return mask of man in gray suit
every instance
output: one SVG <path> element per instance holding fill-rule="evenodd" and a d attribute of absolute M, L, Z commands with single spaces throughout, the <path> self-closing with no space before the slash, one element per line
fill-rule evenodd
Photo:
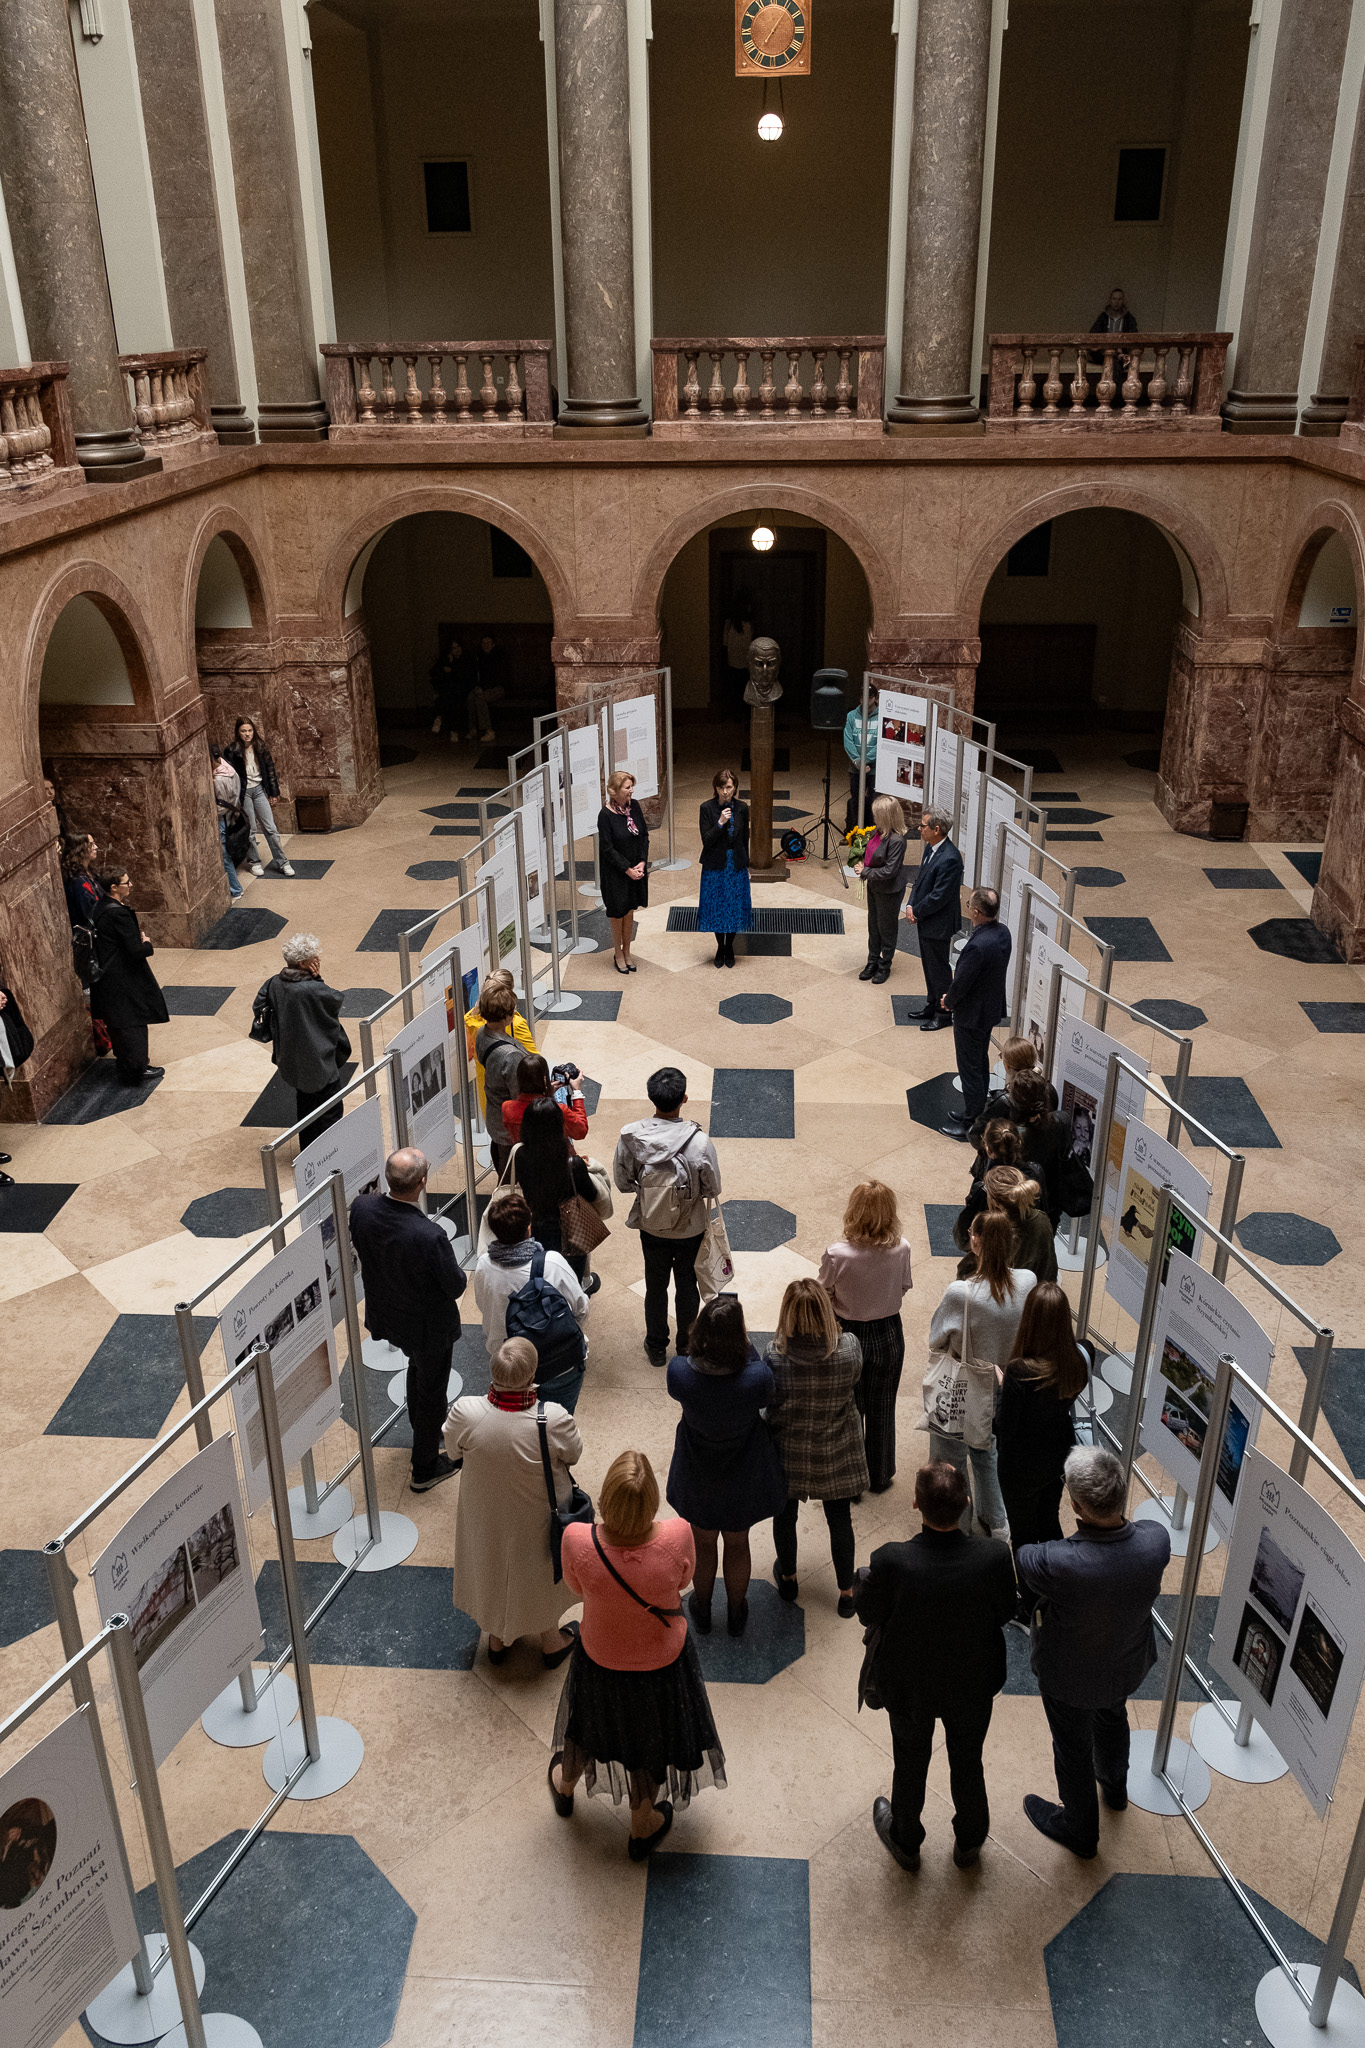
<path fill-rule="evenodd" d="M 1094 1858 L 1100 1841 L 1097 1781 L 1110 1811 L 1125 1809 L 1129 1748 L 1127 1699 L 1157 1661 L 1152 1611 L 1170 1555 L 1169 1534 L 1159 1523 L 1126 1519 L 1127 1489 L 1122 1464 L 1108 1449 L 1078 1445 L 1067 1457 L 1063 1476 L 1079 1527 L 1070 1538 L 1020 1546 L 1016 1568 L 1034 1608 L 1031 1657 L 1051 1730 L 1059 1804 L 1032 1793 L 1024 1798 L 1025 1813 L 1039 1831 L 1081 1858 Z"/>

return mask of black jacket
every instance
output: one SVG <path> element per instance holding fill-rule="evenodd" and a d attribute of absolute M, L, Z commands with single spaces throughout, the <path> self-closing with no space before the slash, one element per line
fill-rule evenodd
<path fill-rule="evenodd" d="M 269 990 L 273 1014 L 272 1059 L 283 1079 L 297 1091 L 313 1094 L 340 1086 L 343 1069 L 351 1054 L 351 1043 L 339 1016 L 344 993 L 331 988 L 320 977 L 287 967 L 262 987 Z"/>
<path fill-rule="evenodd" d="M 1096 317 L 1090 330 L 1091 334 L 1101 334 L 1109 332 L 1108 325 L 1108 311 L 1105 307 Z M 1128 333 L 1137 331 L 1138 324 L 1132 312 L 1125 308 L 1122 318 L 1122 333 Z"/>
<path fill-rule="evenodd" d="M 905 835 L 894 832 L 880 835 L 870 860 L 864 855 L 862 879 L 866 888 L 874 894 L 898 897 L 904 893 L 908 879 L 904 867 L 907 844 Z"/>
<path fill-rule="evenodd" d="M 1049 1112 L 1043 1119 L 1029 1123 L 1015 1125 L 1021 1142 L 1024 1169 L 1040 1183 L 1042 1205 L 1046 1210 L 1055 1229 L 1061 1210 L 1062 1166 L 1070 1150 L 1071 1134 L 1069 1123 L 1057 1112 Z"/>
<path fill-rule="evenodd" d="M 280 793 L 277 775 L 270 749 L 258 737 L 253 743 L 253 750 L 263 789 L 268 798 L 278 798 Z M 237 738 L 224 751 L 224 757 L 237 772 L 241 785 L 241 798 L 245 800 L 247 781 L 245 760 L 246 748 Z"/>
<path fill-rule="evenodd" d="M 1152 1611 L 1170 1555 L 1170 1539 L 1165 1527 L 1150 1521 L 1126 1521 L 1114 1530 L 1082 1524 L 1070 1538 L 1020 1546 L 1018 1561 L 1020 1579 L 1033 1599 L 1044 1603 L 1042 1621 L 1034 1624 L 1032 1662 L 1043 1693 L 1073 1706 L 1096 1707 L 1114 1704 L 1132 1694 L 1157 1660 Z"/>
<path fill-rule="evenodd" d="M 858 1617 L 866 1624 L 882 1624 L 883 1633 L 874 1671 L 882 1701 L 892 1714 L 923 1705 L 938 1713 L 995 1696 L 1006 1681 L 1006 1655 L 1002 1628 L 1015 1612 L 1016 1584 L 1009 1546 L 990 1539 L 923 1528 L 913 1539 L 883 1545 L 872 1554 L 867 1577 L 859 1583 L 856 1599 Z"/>
<path fill-rule="evenodd" d="M 980 1114 L 969 1129 L 969 1140 L 979 1148 L 983 1142 L 985 1127 L 993 1120 L 1001 1119 L 1014 1123 L 1013 1105 L 1007 1088 L 990 1092 Z M 1055 1112 L 1058 1107 L 1058 1096 L 1055 1086 L 1049 1081 L 1048 1086 L 1049 1108 Z"/>
<path fill-rule="evenodd" d="M 935 940 L 950 938 L 957 932 L 961 921 L 960 893 L 964 874 L 962 855 L 949 838 L 939 841 L 925 869 L 929 848 L 925 847 L 911 885 L 909 902 L 920 936 Z"/>
<path fill-rule="evenodd" d="M 468 1283 L 445 1232 L 412 1203 L 397 1201 L 382 1192 L 357 1195 L 349 1213 L 352 1241 L 361 1262 L 366 1323 L 372 1337 L 391 1342 L 410 1356 L 449 1350 L 461 1334 L 461 1319 L 457 1305 Z"/>
<path fill-rule="evenodd" d="M 19 1067 L 28 1059 L 34 1049 L 34 1037 L 26 1024 L 18 1003 L 11 989 L 0 983 L 0 994 L 6 999 L 4 1008 L 0 1012 L 0 1023 L 4 1028 L 9 1047 L 9 1058 L 14 1067 Z"/>
<path fill-rule="evenodd" d="M 1066 1456 L 1076 1443 L 1072 1402 L 1060 1400 L 1053 1385 L 1039 1380 L 1027 1370 L 1024 1360 L 1013 1360 L 1007 1365 L 1000 1388 L 994 1421 L 999 1473 L 1003 1482 L 1031 1488 L 1061 1482 Z"/>
<path fill-rule="evenodd" d="M 999 1023 L 1007 1008 L 1007 974 L 1013 940 L 1008 927 L 996 921 L 977 925 L 960 955 L 953 979 L 946 996 L 946 1005 L 956 1023 L 965 1028 L 989 1032 Z"/>
<path fill-rule="evenodd" d="M 162 991 L 147 960 L 154 950 L 152 942 L 143 940 L 136 912 L 110 896 L 101 901 L 94 914 L 99 975 L 91 990 L 91 1013 L 116 1027 L 132 1024 L 169 1022 L 169 1015 Z"/>
<path fill-rule="evenodd" d="M 745 803 L 735 798 L 728 807 L 732 814 L 730 824 L 724 827 L 719 821 L 723 804 L 714 797 L 700 806 L 701 868 L 708 871 L 724 870 L 727 851 L 733 851 L 735 869 L 747 871 L 750 863 L 749 848 L 749 809 Z"/>

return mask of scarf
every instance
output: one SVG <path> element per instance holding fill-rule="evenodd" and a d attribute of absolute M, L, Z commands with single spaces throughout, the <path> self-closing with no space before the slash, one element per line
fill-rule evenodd
<path fill-rule="evenodd" d="M 532 1237 L 511 1245 L 505 1245 L 494 1239 L 490 1240 L 486 1248 L 492 1264 L 505 1268 L 531 1264 L 536 1253 L 542 1249 L 537 1241 Z"/>
<path fill-rule="evenodd" d="M 534 1387 L 522 1390 L 504 1390 L 494 1387 L 489 1390 L 487 1399 L 491 1405 L 503 1412 L 523 1412 L 535 1407 L 538 1397 Z"/>
<path fill-rule="evenodd" d="M 628 831 L 632 834 L 638 836 L 638 828 L 634 820 L 632 806 L 629 800 L 624 808 L 617 805 L 613 799 L 609 804 L 614 814 L 625 817 L 628 827 Z"/>

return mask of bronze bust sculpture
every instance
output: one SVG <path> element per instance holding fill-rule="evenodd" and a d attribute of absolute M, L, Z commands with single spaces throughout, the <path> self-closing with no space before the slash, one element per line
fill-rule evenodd
<path fill-rule="evenodd" d="M 749 679 L 744 692 L 745 701 L 752 706 L 774 704 L 783 694 L 779 679 L 780 653 L 778 643 L 765 635 L 752 639 L 748 652 Z"/>

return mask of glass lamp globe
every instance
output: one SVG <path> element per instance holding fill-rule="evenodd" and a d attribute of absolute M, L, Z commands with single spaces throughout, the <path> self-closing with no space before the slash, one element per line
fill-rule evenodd
<path fill-rule="evenodd" d="M 761 115 L 758 125 L 759 138 L 769 143 L 780 138 L 783 132 L 783 119 L 778 113 L 767 112 Z"/>
<path fill-rule="evenodd" d="M 765 526 L 760 526 L 753 530 L 751 537 L 752 546 L 756 551 L 767 552 L 773 547 L 775 537 L 772 529 Z"/>

